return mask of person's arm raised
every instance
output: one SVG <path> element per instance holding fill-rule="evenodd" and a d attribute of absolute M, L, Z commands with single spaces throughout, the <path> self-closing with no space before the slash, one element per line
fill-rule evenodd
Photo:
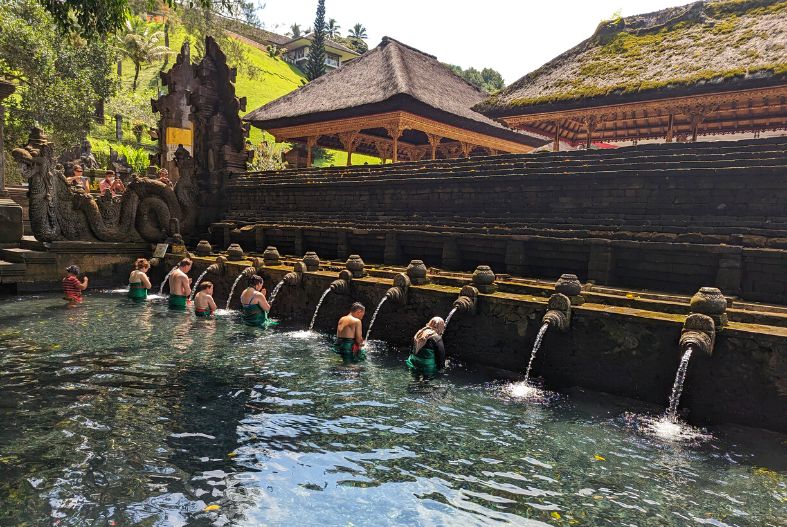
<path fill-rule="evenodd" d="M 152 285 L 148 276 L 144 273 L 140 273 L 141 275 L 141 281 L 144 288 L 148 289 L 152 288 Z"/>
<path fill-rule="evenodd" d="M 258 303 L 266 313 L 270 311 L 270 306 L 266 298 L 264 293 L 260 292 L 257 296 L 258 300 Z"/>

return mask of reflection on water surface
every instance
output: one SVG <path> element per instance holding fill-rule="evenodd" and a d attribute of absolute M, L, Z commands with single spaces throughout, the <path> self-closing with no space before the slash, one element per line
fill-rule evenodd
<path fill-rule="evenodd" d="M 414 382 L 403 365 L 404 355 L 375 341 L 368 363 L 348 368 L 338 362 L 326 337 L 291 326 L 262 332 L 237 323 L 230 315 L 211 322 L 168 311 L 161 300 L 135 306 L 118 294 L 91 295 L 82 308 L 67 310 L 57 297 L 0 300 L 0 519 L 0 525 L 437 525 L 692 525 L 741 526 L 785 525 L 787 498 L 785 437 L 764 432 L 731 428 L 713 428 L 711 439 L 700 443 L 666 441 L 646 435 L 633 424 L 632 412 L 661 413 L 662 408 L 633 408 L 631 401 L 585 392 L 522 399 L 516 386 L 491 382 L 463 368 L 452 368 L 448 375 L 427 384 Z"/>

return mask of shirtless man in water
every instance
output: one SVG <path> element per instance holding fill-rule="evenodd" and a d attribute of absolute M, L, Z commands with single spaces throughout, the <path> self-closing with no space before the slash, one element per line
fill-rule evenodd
<path fill-rule="evenodd" d="M 340 318 L 337 326 L 336 341 L 334 348 L 334 352 L 341 356 L 345 362 L 359 362 L 365 360 L 365 351 L 363 347 L 365 343 L 362 330 L 362 319 L 365 313 L 365 307 L 360 303 L 356 302 L 351 306 L 349 314 Z"/>
<path fill-rule="evenodd" d="M 171 273 L 168 280 L 170 289 L 169 302 L 169 307 L 172 309 L 185 310 L 187 302 L 191 293 L 191 279 L 187 275 L 192 266 L 192 262 L 189 258 L 185 258 L 178 263 L 178 268 Z"/>

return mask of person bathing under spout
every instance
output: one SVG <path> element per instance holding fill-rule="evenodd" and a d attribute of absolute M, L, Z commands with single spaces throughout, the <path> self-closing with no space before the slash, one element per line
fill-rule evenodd
<path fill-rule="evenodd" d="M 365 312 L 365 308 L 362 303 L 354 302 L 351 307 L 349 314 L 340 318 L 337 327 L 336 340 L 334 348 L 334 352 L 342 357 L 345 363 L 356 363 L 365 360 L 366 354 L 363 348 L 365 343 L 362 330 L 362 322 Z"/>
<path fill-rule="evenodd" d="M 270 306 L 266 298 L 266 291 L 263 287 L 263 278 L 258 275 L 253 275 L 248 280 L 247 288 L 241 292 L 240 299 L 242 307 L 242 318 L 244 323 L 249 326 L 266 327 L 272 324 L 267 315 L 270 310 Z"/>
<path fill-rule="evenodd" d="M 130 274 L 129 281 L 129 288 L 128 297 L 133 300 L 138 301 L 142 301 L 147 299 L 148 290 L 152 287 L 151 283 L 146 273 L 147 273 L 150 268 L 150 264 L 148 260 L 144 258 L 138 258 L 135 263 L 134 268 Z"/>
<path fill-rule="evenodd" d="M 445 328 L 445 323 L 443 319 L 439 317 L 434 317 L 429 321 L 425 327 L 421 329 L 415 334 L 414 341 L 413 350 L 406 363 L 414 377 L 422 377 L 426 379 L 434 377 L 437 373 L 445 367 L 445 349 L 442 339 L 442 335 Z"/>
<path fill-rule="evenodd" d="M 169 281 L 170 294 L 168 303 L 170 309 L 181 310 L 185 310 L 191 291 L 191 279 L 187 275 L 192 266 L 192 262 L 189 258 L 185 258 L 178 263 L 178 268 L 170 274 Z"/>
<path fill-rule="evenodd" d="M 211 318 L 217 307 L 213 298 L 213 284 L 209 281 L 202 281 L 197 288 L 197 292 L 194 298 L 194 303 L 195 315 L 198 317 Z"/>

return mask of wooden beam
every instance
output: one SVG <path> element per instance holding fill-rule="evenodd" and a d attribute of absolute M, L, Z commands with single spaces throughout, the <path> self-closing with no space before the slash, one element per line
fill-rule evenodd
<path fill-rule="evenodd" d="M 553 146 L 553 152 L 559 152 L 559 147 L 561 128 L 561 121 L 557 119 L 554 123 L 555 128 Z"/>
<path fill-rule="evenodd" d="M 318 136 L 310 136 L 306 138 L 307 160 L 307 168 L 311 167 L 313 162 L 312 155 L 313 155 L 312 151 L 318 139 Z"/>

